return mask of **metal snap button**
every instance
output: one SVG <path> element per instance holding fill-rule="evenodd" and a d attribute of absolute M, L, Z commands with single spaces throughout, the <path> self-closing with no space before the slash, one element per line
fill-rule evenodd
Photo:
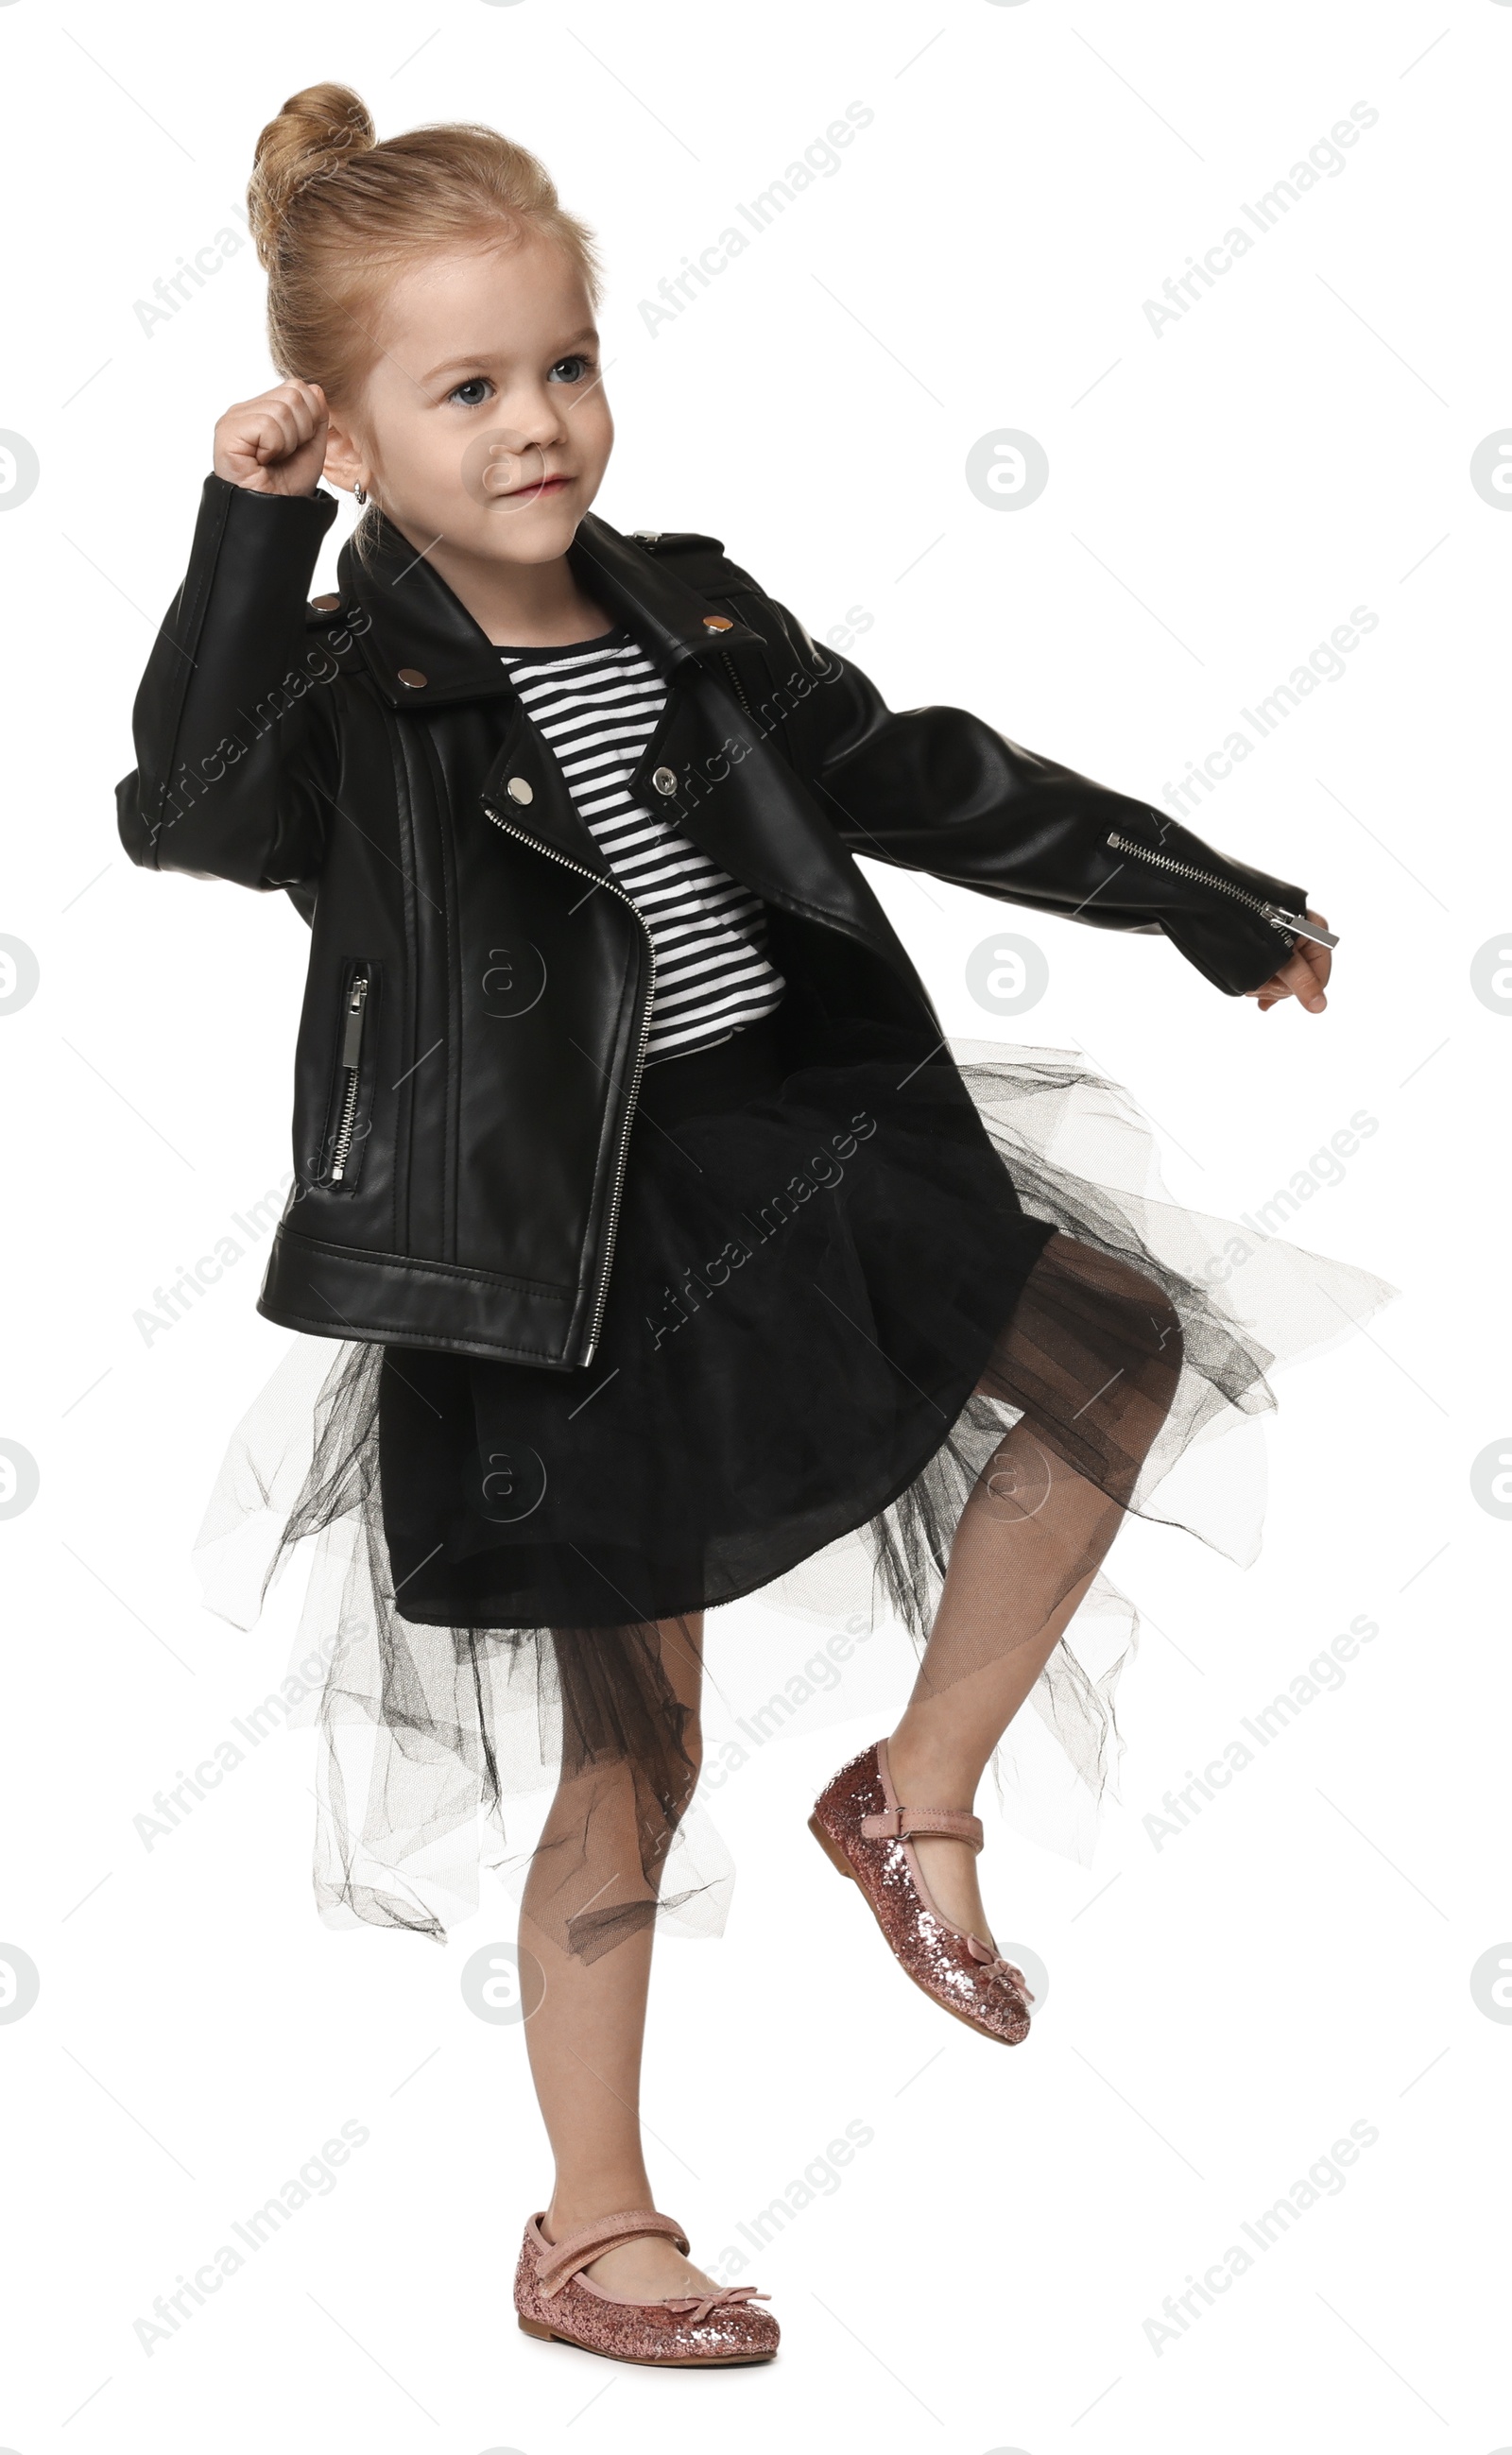
<path fill-rule="evenodd" d="M 417 668 L 408 667 L 398 669 L 398 678 L 407 688 L 422 688 L 427 686 L 427 676 Z"/>
<path fill-rule="evenodd" d="M 341 599 L 339 594 L 323 594 L 310 600 L 313 610 L 323 613 L 335 613 L 340 609 Z"/>
<path fill-rule="evenodd" d="M 518 804 L 523 805 L 528 804 L 533 801 L 533 788 L 528 781 L 523 777 L 516 776 L 508 779 L 505 789 L 509 798 Z"/>
<path fill-rule="evenodd" d="M 669 767 L 664 765 L 657 768 L 653 773 L 652 781 L 657 791 L 664 796 L 671 796 L 676 792 L 678 781 L 675 771 Z"/>
<path fill-rule="evenodd" d="M 703 617 L 704 626 L 711 631 L 724 632 L 734 626 L 730 618 L 714 615 Z"/>

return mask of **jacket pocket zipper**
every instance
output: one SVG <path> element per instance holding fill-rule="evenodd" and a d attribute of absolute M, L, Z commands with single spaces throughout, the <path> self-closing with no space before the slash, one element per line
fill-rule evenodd
<path fill-rule="evenodd" d="M 1331 947 L 1338 943 L 1338 937 L 1303 917 L 1257 897 L 1228 880 L 1142 845 L 1117 832 L 1111 832 L 1106 839 L 1109 847 L 1141 860 L 1157 868 L 1221 891 L 1265 919 L 1277 931 L 1301 937 Z"/>
<path fill-rule="evenodd" d="M 371 976 L 366 964 L 357 965 L 343 1003 L 344 1025 L 339 1065 L 341 1086 L 329 1179 L 333 1185 L 343 1182 L 354 1138 L 359 1095 L 362 1044 Z"/>
<path fill-rule="evenodd" d="M 608 1281 L 631 1130 L 650 1029 L 656 980 L 656 953 L 648 927 L 633 899 L 611 879 L 571 860 L 503 819 L 491 805 L 483 804 L 486 815 L 502 832 L 618 897 L 633 916 L 644 935 L 650 966 L 650 986 L 646 997 L 623 1123 L 617 1151 L 598 1288 L 582 1364 L 590 1364 L 597 1345 L 607 1298 Z"/>

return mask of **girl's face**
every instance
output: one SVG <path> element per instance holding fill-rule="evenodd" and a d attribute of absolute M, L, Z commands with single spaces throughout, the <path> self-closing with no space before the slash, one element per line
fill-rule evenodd
<path fill-rule="evenodd" d="M 358 409 L 348 416 L 333 408 L 325 470 L 338 485 L 363 484 L 421 553 L 442 538 L 455 551 L 493 562 L 542 563 L 562 558 L 599 489 L 614 436 L 600 370 L 598 336 L 582 277 L 563 249 L 533 233 L 515 243 L 438 253 L 398 274 L 386 295 L 376 336 L 380 350 Z"/>

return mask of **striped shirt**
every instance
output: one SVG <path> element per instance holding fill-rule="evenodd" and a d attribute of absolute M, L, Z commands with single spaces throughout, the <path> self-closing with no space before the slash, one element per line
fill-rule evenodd
<path fill-rule="evenodd" d="M 718 867 L 669 818 L 635 802 L 629 789 L 631 777 L 661 720 L 667 700 L 664 680 L 627 629 L 621 625 L 584 643 L 543 649 L 498 650 L 528 715 L 559 760 L 571 797 L 621 886 L 639 910 L 652 942 L 657 972 L 645 1060 L 648 1065 L 724 1042 L 780 1004 L 787 983 L 766 958 L 766 914 L 759 899 Z"/>

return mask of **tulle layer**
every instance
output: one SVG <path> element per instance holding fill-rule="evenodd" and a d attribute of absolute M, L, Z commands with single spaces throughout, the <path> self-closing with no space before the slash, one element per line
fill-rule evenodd
<path fill-rule="evenodd" d="M 299 1338 L 233 1436 L 195 1549 L 208 1606 L 241 1627 L 255 1624 L 270 1581 L 304 1536 L 317 1537 L 295 1657 L 323 1664 L 311 1712 L 322 1734 L 315 1888 L 323 1917 L 443 1933 L 478 1907 L 480 1863 L 532 1884 L 564 1947 L 589 1958 L 653 1920 L 689 1935 L 721 1929 L 733 1876 L 725 1850 L 698 1801 L 685 1663 L 697 1650 L 697 1613 L 748 1596 L 835 1632 L 898 1623 L 923 1650 L 963 1510 L 978 1486 L 1004 1525 L 1014 1579 L 1039 1578 L 1048 1613 L 1096 1567 L 1107 1531 L 1082 1555 L 1051 1536 L 1046 1496 L 1075 1477 L 1107 1506 L 1176 1524 L 1242 1563 L 1255 1554 L 1263 1509 L 1263 1452 L 1229 1436 L 1274 1407 L 1271 1372 L 1343 1336 L 1393 1292 L 1370 1274 L 1171 1202 L 1151 1130 L 1128 1094 L 1066 1052 L 953 1044 L 958 1070 L 902 1065 L 875 1033 L 827 1065 L 753 1074 L 749 1052 L 701 1106 L 691 1060 L 649 1072 L 632 1143 L 608 1303 L 594 1366 L 569 1376 L 412 1350 Z M 1029 1829 L 1081 1856 L 1116 1767 L 1116 1688 L 1137 1643 L 1134 1610 L 1098 1575 L 1034 1687 L 1041 1748 L 1005 1745 Z M 991 1609 L 958 1621 L 941 1679 L 971 1675 L 1001 1641 Z M 562 1778 L 582 1808 L 530 1850 L 530 1799 Z M 633 1793 L 634 1864 L 603 1841 L 615 1782 Z M 738 1611 L 710 1624 L 710 1641 L 748 1643 Z"/>

